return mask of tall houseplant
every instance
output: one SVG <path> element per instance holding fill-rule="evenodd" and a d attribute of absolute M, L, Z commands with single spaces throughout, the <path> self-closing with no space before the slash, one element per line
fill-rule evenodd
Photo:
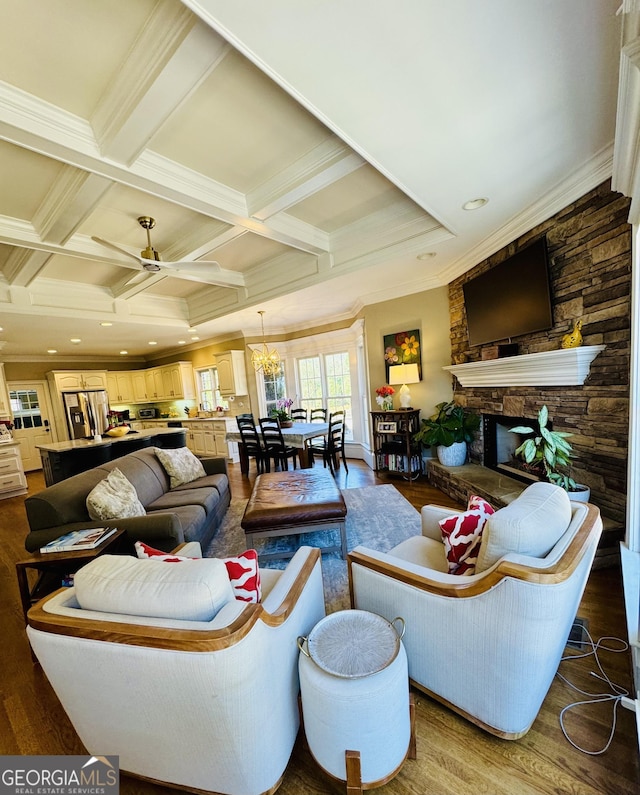
<path fill-rule="evenodd" d="M 464 464 L 466 458 L 467 446 L 473 439 L 480 424 L 480 416 L 472 412 L 468 412 L 464 408 L 453 401 L 440 403 L 436 405 L 437 412 L 427 419 L 421 420 L 421 428 L 413 439 L 426 447 L 435 446 L 438 459 L 444 466 L 458 466 Z"/>
<path fill-rule="evenodd" d="M 588 487 L 576 483 L 568 471 L 573 454 L 573 450 L 567 439 L 574 435 L 570 432 L 554 431 L 548 427 L 548 407 L 544 404 L 538 413 L 538 429 L 527 426 L 518 426 L 510 428 L 510 432 L 529 436 L 515 449 L 515 454 L 535 469 L 537 468 L 544 479 L 563 488 L 571 493 L 572 499 L 589 499 L 590 493 Z M 581 495 L 576 498 L 575 494 Z"/>

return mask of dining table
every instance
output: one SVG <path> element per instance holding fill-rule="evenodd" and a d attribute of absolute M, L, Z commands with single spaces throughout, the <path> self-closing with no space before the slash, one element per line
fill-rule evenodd
<path fill-rule="evenodd" d="M 313 462 L 308 450 L 307 442 L 314 438 L 327 435 L 329 428 L 329 424 L 325 422 L 294 422 L 291 427 L 280 427 L 286 445 L 296 448 L 301 469 L 311 468 Z M 242 443 L 240 430 L 226 432 L 226 442 L 238 442 L 241 471 L 246 476 L 249 470 L 249 459 Z M 260 426 L 255 427 L 260 436 Z"/>

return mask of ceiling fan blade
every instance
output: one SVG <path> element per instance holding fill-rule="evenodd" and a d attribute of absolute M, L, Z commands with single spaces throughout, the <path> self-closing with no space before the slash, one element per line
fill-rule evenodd
<path fill-rule="evenodd" d="M 159 262 L 155 263 L 162 268 L 175 271 L 185 278 L 214 285 L 226 287 L 245 287 L 245 278 L 243 274 L 230 270 L 221 268 L 217 262 L 211 261 L 179 261 L 177 262 Z M 147 260 L 142 260 L 143 264 Z"/>
<path fill-rule="evenodd" d="M 138 256 L 117 245 L 98 237 L 92 236 L 92 240 L 104 246 L 112 249 L 132 259 L 138 263 L 138 264 L 142 264 L 142 259 Z"/>

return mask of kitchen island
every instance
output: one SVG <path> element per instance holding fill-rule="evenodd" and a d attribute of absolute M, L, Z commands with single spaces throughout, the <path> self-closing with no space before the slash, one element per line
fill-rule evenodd
<path fill-rule="evenodd" d="M 167 447 L 179 447 L 186 446 L 186 431 L 182 428 L 159 428 L 134 431 L 120 437 L 103 436 L 100 440 L 82 439 L 52 443 L 37 446 L 40 453 L 46 485 L 49 486 L 81 472 L 88 470 L 126 454 L 148 446 Z"/>

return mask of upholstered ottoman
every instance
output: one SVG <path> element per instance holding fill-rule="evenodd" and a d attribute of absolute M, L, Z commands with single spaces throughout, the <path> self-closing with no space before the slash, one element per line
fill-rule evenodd
<path fill-rule="evenodd" d="M 407 656 L 395 623 L 371 612 L 358 610 L 344 610 L 328 615 L 317 624 L 307 638 L 299 638 L 299 671 L 304 729 L 310 752 L 321 768 L 332 777 L 347 783 L 347 792 L 354 793 L 384 784 L 396 775 L 407 756 L 415 757 L 412 705 L 409 690 Z"/>
<path fill-rule="evenodd" d="M 252 538 L 264 538 L 338 529 L 340 533 L 340 544 L 322 548 L 322 552 L 339 551 L 344 559 L 347 555 L 345 521 L 347 510 L 342 494 L 329 470 L 300 470 L 288 472 L 263 473 L 257 477 L 241 522 L 249 547 Z M 293 551 L 260 553 L 260 560 L 291 557 Z"/>

